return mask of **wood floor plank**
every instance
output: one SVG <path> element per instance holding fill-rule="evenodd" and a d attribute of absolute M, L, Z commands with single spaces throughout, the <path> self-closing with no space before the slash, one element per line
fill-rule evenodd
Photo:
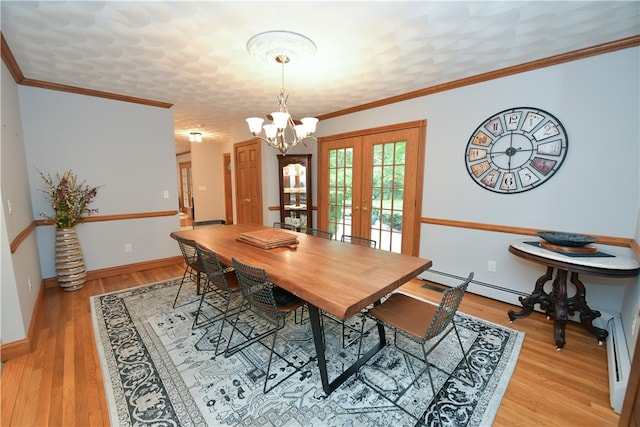
<path fill-rule="evenodd" d="M 89 300 L 91 296 L 183 276 L 184 264 L 175 265 L 90 281 L 80 290 L 68 293 L 56 288 L 46 289 L 43 294 L 42 312 L 35 326 L 34 347 L 31 354 L 5 362 L 0 381 L 2 400 L 1 426 L 104 426 L 110 424 L 99 359 L 95 345 Z M 525 338 L 519 359 L 493 424 L 497 427 L 565 426 L 612 427 L 617 425 L 619 417 L 609 406 L 608 378 L 605 346 L 598 346 L 596 340 L 579 325 L 571 322 L 567 325 L 567 344 L 562 351 L 556 352 L 553 337 L 553 324 L 541 313 L 534 312 L 527 318 L 508 323 L 507 311 L 518 307 L 468 293 L 463 298 L 460 310 L 471 315 L 524 332 Z M 402 290 L 436 302 L 443 296 L 441 292 L 423 288 L 424 281 L 414 280 L 403 286 Z"/>

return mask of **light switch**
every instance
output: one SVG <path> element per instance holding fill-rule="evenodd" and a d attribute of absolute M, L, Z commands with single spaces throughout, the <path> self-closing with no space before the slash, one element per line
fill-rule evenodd
<path fill-rule="evenodd" d="M 163 193 L 163 197 L 166 199 L 170 198 L 169 197 L 169 191 L 167 190 L 166 189 Z"/>

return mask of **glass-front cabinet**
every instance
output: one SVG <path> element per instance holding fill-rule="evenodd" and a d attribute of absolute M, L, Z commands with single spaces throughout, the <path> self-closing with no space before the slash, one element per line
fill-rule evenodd
<path fill-rule="evenodd" d="M 300 155 L 278 155 L 279 171 L 281 176 L 280 183 L 280 206 L 281 222 L 293 225 L 298 231 L 305 232 L 307 228 L 312 228 L 312 224 L 311 169 L 311 154 L 302 154 Z"/>

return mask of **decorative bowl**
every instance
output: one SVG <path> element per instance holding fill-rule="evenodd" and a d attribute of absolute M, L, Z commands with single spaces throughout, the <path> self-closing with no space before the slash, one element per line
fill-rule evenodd
<path fill-rule="evenodd" d="M 537 235 L 541 238 L 550 243 L 561 246 L 570 247 L 581 247 L 595 242 L 598 240 L 596 238 L 591 236 L 579 234 L 564 232 L 560 232 L 548 231 L 546 232 L 538 232 Z"/>

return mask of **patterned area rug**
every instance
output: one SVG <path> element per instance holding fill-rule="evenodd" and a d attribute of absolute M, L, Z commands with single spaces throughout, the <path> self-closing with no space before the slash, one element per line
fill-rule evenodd
<path fill-rule="evenodd" d="M 91 303 L 96 341 L 101 363 L 112 425 L 116 426 L 382 426 L 437 425 L 438 420 L 428 376 L 425 372 L 408 391 L 406 386 L 424 366 L 388 344 L 360 370 L 361 377 L 353 376 L 327 397 L 322 390 L 309 322 L 296 323 L 292 315 L 278 334 L 276 349 L 290 364 L 274 356 L 268 386 L 283 381 L 265 395 L 263 389 L 269 352 L 267 346 L 256 343 L 231 356 L 215 355 L 221 321 L 208 328 L 191 329 L 197 304 L 193 282 L 184 285 L 177 309 L 171 309 L 180 279 L 167 281 L 93 297 Z M 444 426 L 487 426 L 491 424 L 516 364 L 525 334 L 460 313 L 456 321 L 473 372 L 470 376 L 453 332 L 430 355 L 434 385 L 439 397 Z M 343 348 L 343 335 L 341 325 L 324 317 L 325 342 L 330 381 L 357 358 L 358 343 Z M 246 310 L 239 313 L 238 330 L 243 333 L 234 332 L 232 343 L 260 332 L 266 322 Z M 367 384 L 373 384 L 387 396 L 402 396 L 398 405 L 393 405 Z M 225 324 L 219 347 L 226 348 L 232 327 Z M 363 349 L 376 338 L 375 328 L 366 335 Z M 221 304 L 221 299 L 212 296 L 211 305 Z M 352 321 L 357 330 L 361 318 L 356 316 Z M 389 334 L 388 342 L 393 344 L 393 336 Z"/>

